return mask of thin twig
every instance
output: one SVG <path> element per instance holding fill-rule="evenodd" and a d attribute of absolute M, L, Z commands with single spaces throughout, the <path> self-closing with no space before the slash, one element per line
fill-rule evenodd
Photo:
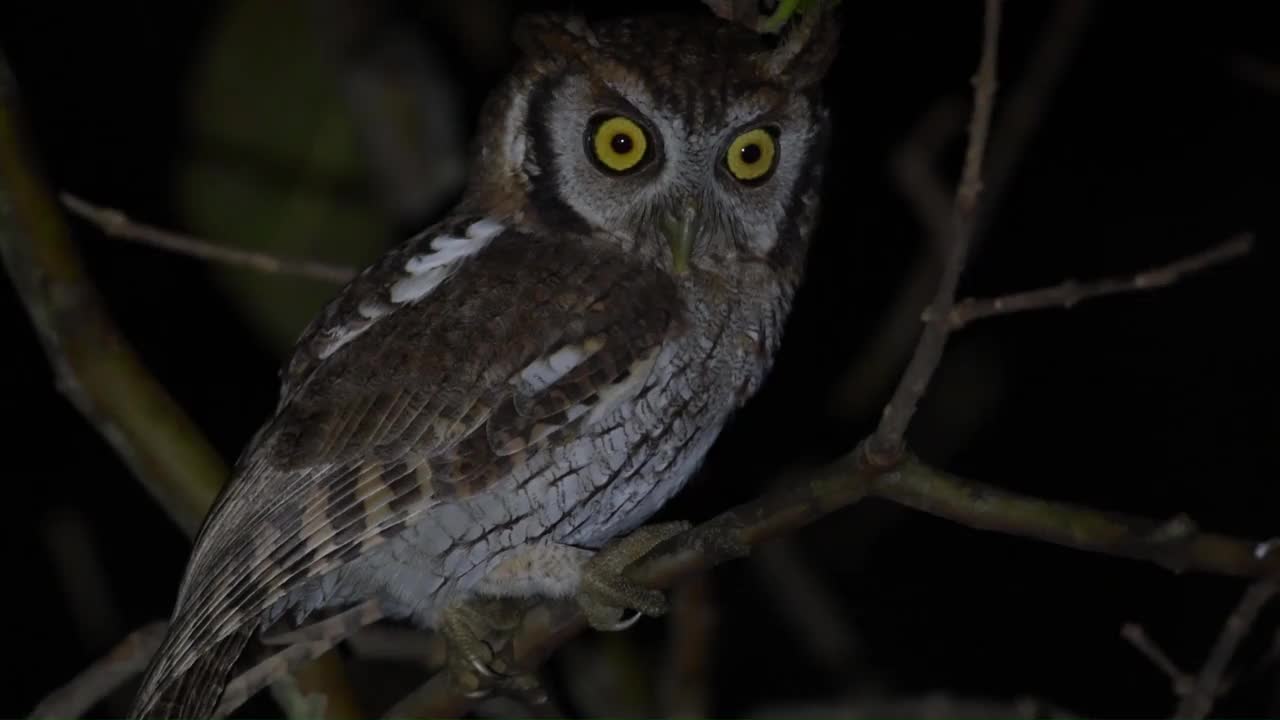
<path fill-rule="evenodd" d="M 339 643 L 360 629 L 383 618 L 382 606 L 375 600 L 370 600 L 343 611 L 333 616 L 290 632 L 263 638 L 263 642 L 268 646 L 286 645 L 235 677 L 225 687 L 217 712 L 218 716 L 227 716 L 259 691 L 277 679 L 290 676 L 308 663 L 321 657 Z"/>
<path fill-rule="evenodd" d="M 926 324 L 913 356 L 881 418 L 879 425 L 867 444 L 868 458 L 879 466 L 890 467 L 902 458 L 905 432 L 940 362 L 951 330 L 946 316 L 954 304 L 956 292 L 973 234 L 973 224 L 982 187 L 982 165 L 987 143 L 997 84 L 996 70 L 1002 0 L 986 0 L 981 58 L 974 79 L 974 102 L 961 180 L 957 190 L 951 220 L 951 247 L 932 306 L 941 314 Z"/>
<path fill-rule="evenodd" d="M 81 716 L 134 676 L 142 672 L 162 642 L 167 626 L 165 622 L 153 622 L 129 634 L 103 657 L 93 663 L 68 683 L 46 696 L 33 710 L 30 716 L 34 718 L 72 718 Z"/>
<path fill-rule="evenodd" d="M 1066 75 L 1097 5 L 1097 0 L 1060 0 L 1043 23 L 1042 30 L 1035 39 L 1031 56 L 1023 63 L 1024 70 L 1011 88 L 1003 97 L 1002 106 L 994 121 L 991 146 L 984 175 L 984 201 L 974 221 L 974 246 L 969 249 L 972 254 L 978 252 L 995 211 L 1000 206 L 1017 175 L 1016 170 L 1026 156 L 1026 150 L 1051 102 L 1052 97 Z"/>
<path fill-rule="evenodd" d="M 1267 544 L 1200 531 L 1182 520 L 1170 523 L 1032 498 L 942 472 L 908 456 L 889 472 L 866 459 L 861 445 L 835 463 L 794 484 L 790 484 L 730 510 L 661 545 L 626 570 L 627 577 L 648 587 L 666 588 L 682 578 L 740 556 L 740 550 L 795 531 L 863 498 L 867 493 L 977 529 L 1026 537 L 1077 549 L 1151 562 L 1176 572 L 1199 571 L 1239 577 L 1280 578 L 1280 552 L 1260 552 Z M 586 625 L 572 602 L 539 603 L 527 616 L 506 650 L 508 666 L 532 669 Z M 465 712 L 469 702 L 455 694 L 442 672 L 397 705 L 389 716 L 452 716 Z"/>
<path fill-rule="evenodd" d="M 938 299 L 939 316 L 927 326 L 913 360 L 877 434 L 836 462 L 804 479 L 731 510 L 656 549 L 626 571 L 631 579 L 652 587 L 668 587 L 679 578 L 740 556 L 744 549 L 809 524 L 864 497 L 869 492 L 975 527 L 1027 536 L 1072 547 L 1155 561 L 1167 567 L 1254 576 L 1280 577 L 1280 553 L 1258 553 L 1256 543 L 1189 530 L 1167 533 L 1160 523 L 1019 496 L 941 473 L 902 455 L 902 436 L 938 362 L 950 328 L 948 320 L 971 231 L 969 225 L 980 190 L 980 165 L 994 91 L 995 36 L 999 25 L 999 0 L 988 0 L 983 58 L 978 75 L 966 170 L 956 201 L 953 225 L 955 240 Z M 511 667 L 533 667 L 585 625 L 573 603 L 545 602 L 528 613 L 518 634 L 504 651 L 512 655 Z M 452 693 L 444 673 L 438 675 L 414 698 L 430 710 L 398 705 L 392 713 L 441 716 L 459 713 L 467 703 Z"/>
<path fill-rule="evenodd" d="M 1183 699 L 1176 712 L 1176 717 L 1197 719 L 1208 717 L 1217 696 L 1228 666 L 1238 647 L 1253 625 L 1262 609 L 1280 588 L 1274 579 L 1253 583 L 1247 590 L 1237 606 L 1227 620 L 1191 690 Z"/>
<path fill-rule="evenodd" d="M 25 305 L 56 375 L 58 388 L 112 447 L 179 525 L 192 536 L 227 475 L 226 466 L 189 417 L 151 375 L 106 312 L 82 264 L 61 212 L 47 191 L 36 161 L 27 154 L 34 145 L 27 141 L 20 125 L 17 92 L 0 58 L 0 251 L 6 268 Z"/>
<path fill-rule="evenodd" d="M 56 375 L 58 387 L 188 535 L 193 537 L 227 475 L 227 466 L 193 422 L 149 372 L 107 314 L 74 246 L 66 220 L 53 198 L 30 150 L 34 146 L 25 132 L 17 88 L 4 57 L 0 53 L 0 257 L 25 306 Z M 324 685 L 309 683 L 312 692 L 351 696 L 340 678 L 329 672 Z M 330 712 L 349 715 L 351 710 L 330 702 Z"/>
<path fill-rule="evenodd" d="M 347 283 L 356 273 L 350 268 L 311 260 L 283 258 L 265 253 L 231 248 L 172 231 L 134 221 L 120 210 L 94 205 L 65 191 L 60 197 L 63 205 L 72 213 L 92 223 L 108 236 L 132 241 L 178 254 L 267 273 L 291 275 L 339 284 Z"/>
<path fill-rule="evenodd" d="M 1189 274 L 1201 272 L 1213 267 L 1244 256 L 1251 252 L 1254 242 L 1253 235 L 1244 233 L 1213 247 L 1162 266 L 1149 269 L 1130 276 L 1115 276 L 1082 283 L 1070 280 L 1054 286 L 988 299 L 968 299 L 956 304 L 950 312 L 950 326 L 953 331 L 964 327 L 976 320 L 997 316 L 1057 307 L 1070 308 L 1083 301 L 1114 295 L 1146 291 L 1171 285 Z M 923 316 L 930 321 L 934 316 L 930 308 Z"/>
<path fill-rule="evenodd" d="M 957 96 L 945 95 L 920 116 L 911 132 L 891 157 L 890 168 L 898 190 L 911 207 L 919 224 L 927 231 L 927 244 L 921 249 L 910 272 L 900 283 L 859 358 L 846 370 L 831 398 L 831 410 L 845 417 L 861 417 L 871 410 L 870 403 L 878 402 L 884 387 L 897 378 L 920 334 L 920 308 L 928 303 L 936 287 L 950 242 L 951 193 L 938 170 L 939 158 L 953 137 L 962 133 L 965 111 Z M 1070 64 L 1095 6 L 1094 0 L 1059 0 L 1032 45 L 1035 49 L 1014 83 L 1002 97 L 1002 105 L 995 114 L 984 176 L 983 200 L 975 218 L 970 254 L 977 253 L 989 221 L 1001 205 L 1027 147 Z"/>
<path fill-rule="evenodd" d="M 1190 692 L 1194 680 L 1179 668 L 1147 633 L 1141 626 L 1133 623 L 1127 623 L 1121 628 L 1121 636 L 1132 645 L 1158 669 L 1170 679 L 1173 692 L 1176 697 L 1183 697 Z"/>

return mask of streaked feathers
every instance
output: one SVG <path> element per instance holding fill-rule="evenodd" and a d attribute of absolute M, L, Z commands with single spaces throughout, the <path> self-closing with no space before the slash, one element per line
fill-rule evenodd
<path fill-rule="evenodd" d="M 404 262 L 383 265 L 355 282 L 373 291 L 363 298 L 344 291 L 325 314 L 330 323 L 312 326 L 299 345 L 315 348 L 311 338 L 336 336 L 332 326 L 351 322 L 350 307 L 366 326 L 346 336 L 343 352 L 316 353 L 293 363 L 286 384 L 290 396 L 245 456 L 193 554 L 165 650 L 150 669 L 140 697 L 144 708 L 164 686 L 193 668 L 204 649 L 257 624 L 262 614 L 301 582 L 337 569 L 377 547 L 441 500 L 479 492 L 525 458 L 529 450 L 574 428 L 603 398 L 624 399 L 612 386 L 628 383 L 637 363 L 652 355 L 679 323 L 682 311 L 667 275 L 631 262 L 612 249 L 544 240 L 509 230 L 487 239 L 485 225 L 470 223 L 487 246 L 450 271 L 456 280 L 435 286 L 431 294 L 370 321 L 361 311 L 403 275 Z M 472 294 L 472 288 L 510 285 L 512 293 Z"/>

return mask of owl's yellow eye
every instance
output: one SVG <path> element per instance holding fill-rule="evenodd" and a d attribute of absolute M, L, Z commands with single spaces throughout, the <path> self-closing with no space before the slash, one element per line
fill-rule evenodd
<path fill-rule="evenodd" d="M 613 116 L 600 123 L 595 130 L 591 145 L 596 160 L 608 170 L 620 173 L 629 171 L 637 167 L 646 156 L 649 142 L 644 131 L 637 123 L 623 116 Z"/>
<path fill-rule="evenodd" d="M 773 169 L 777 153 L 776 141 L 773 134 L 761 127 L 746 132 L 736 137 L 730 145 L 726 157 L 726 164 L 731 174 L 741 182 L 755 182 L 763 180 Z"/>

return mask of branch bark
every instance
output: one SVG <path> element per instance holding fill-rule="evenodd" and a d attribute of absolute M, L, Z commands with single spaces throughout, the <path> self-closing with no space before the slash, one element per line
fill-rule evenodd
<path fill-rule="evenodd" d="M 741 556 L 743 550 L 806 526 L 871 494 L 979 530 L 1012 534 L 1077 549 L 1150 562 L 1175 572 L 1202 572 L 1241 577 L 1280 578 L 1280 551 L 1270 552 L 1270 544 L 1200 531 L 1182 517 L 1165 522 L 1028 497 L 939 471 L 909 456 L 888 472 L 867 459 L 862 445 L 801 483 L 784 487 L 730 510 L 657 547 L 625 571 L 629 578 L 648 587 L 669 588 L 681 579 Z M 529 611 L 502 659 L 514 667 L 534 669 L 558 647 L 586 626 L 573 603 L 548 601 Z M 466 712 L 470 702 L 453 692 L 445 673 L 438 673 L 385 716 L 456 716 Z"/>
<path fill-rule="evenodd" d="M 864 346 L 868 348 L 845 372 L 831 400 L 831 410 L 845 417 L 862 417 L 880 396 L 882 387 L 897 379 L 919 334 L 919 308 L 927 304 L 937 284 L 949 245 L 952 193 L 937 167 L 944 148 L 961 132 L 965 108 L 958 98 L 947 94 L 924 112 L 890 159 L 890 168 L 898 189 L 927 235 L 927 241 Z M 1015 83 L 1002 96 L 1002 106 L 993 119 L 991 146 L 985 163 L 983 201 L 974 221 L 971 255 L 983 241 L 985 229 L 1006 196 L 1023 155 L 1070 64 L 1095 8 L 1094 0 L 1058 0 L 1032 45 L 1035 49 L 1024 64 Z"/>
<path fill-rule="evenodd" d="M 1251 252 L 1254 242 L 1252 234 L 1244 233 L 1221 244 L 1162 266 L 1152 268 L 1127 277 L 1115 276 L 1082 283 L 1070 280 L 1055 286 L 988 299 L 968 299 L 955 305 L 950 312 L 949 323 L 952 331 L 958 330 L 977 320 L 997 316 L 1058 307 L 1068 309 L 1083 301 L 1115 295 L 1144 291 L 1172 285 L 1188 274 L 1196 273 L 1241 257 Z M 930 320 L 934 318 L 934 310 L 928 309 L 924 317 Z"/>
<path fill-rule="evenodd" d="M 933 307 L 936 313 L 928 322 L 911 361 L 875 433 L 835 463 L 816 472 L 805 481 L 775 491 L 729 511 L 657 547 L 625 571 L 630 579 L 653 588 L 666 588 L 681 578 L 741 555 L 745 549 L 804 526 L 872 494 L 979 529 L 999 531 L 1091 551 L 1151 561 L 1175 570 L 1205 570 L 1233 575 L 1280 577 L 1280 553 L 1268 553 L 1269 545 L 1199 532 L 1183 519 L 1165 523 L 1026 497 L 969 481 L 930 468 L 907 455 L 902 437 L 939 363 L 952 326 L 951 311 L 972 234 L 982 183 L 982 163 L 996 86 L 995 68 L 1001 0 L 987 0 L 982 57 L 975 78 L 975 99 L 965 166 L 951 217 L 952 245 Z M 558 646 L 585 625 L 572 603 L 542 603 L 529 612 L 506 652 L 509 666 L 533 669 Z M 440 673 L 391 709 L 389 716 L 415 715 L 452 716 L 465 712 L 468 702 L 454 693 L 445 674 Z"/>
<path fill-rule="evenodd" d="M 0 54 L 0 257 L 31 319 L 55 373 L 58 388 L 113 449 L 189 537 L 194 535 L 227 475 L 227 467 L 196 426 L 145 367 L 136 352 L 121 335 L 106 311 L 81 261 L 65 222 L 29 149 L 33 147 L 23 124 L 17 85 L 5 58 Z M 312 684 L 314 690 L 332 694 L 329 711 L 339 715 L 358 715 L 348 690 L 328 672 L 325 685 Z M 106 683 L 76 685 L 79 691 L 111 692 Z M 87 695 L 78 699 L 91 705 L 99 699 Z M 321 667 L 332 669 L 332 658 Z"/>
<path fill-rule="evenodd" d="M 902 438 L 941 358 L 948 335 L 954 330 L 955 293 L 968 251 L 982 186 L 982 164 L 996 86 L 995 67 L 1001 0 L 987 0 L 982 56 L 975 79 L 975 98 L 963 178 L 952 209 L 949 255 L 933 308 L 912 360 L 875 433 L 837 461 L 807 477 L 726 512 L 659 547 L 626 571 L 631 580 L 656 588 L 669 587 L 682 578 L 743 555 L 750 547 L 805 526 L 870 494 L 976 528 L 1024 536 L 1075 548 L 1149 561 L 1177 571 L 1190 570 L 1251 577 L 1280 578 L 1280 553 L 1269 552 L 1270 545 L 1200 532 L 1182 517 L 1167 523 L 1031 498 L 960 478 L 926 466 L 907 453 Z M 566 602 L 536 603 L 504 652 L 511 667 L 533 668 L 586 625 L 573 603 Z M 450 689 L 447 674 L 440 673 L 391 711 L 392 715 L 448 716 L 463 712 L 470 704 Z M 29 306 L 56 367 L 64 360 L 58 333 L 59 325 L 45 317 L 44 277 L 23 277 Z M 24 234 L 10 230 L 12 216 L 4 196 L 23 197 L 18 193 L 0 193 L 0 247 L 11 270 L 43 267 L 16 238 Z M 39 221 L 30 225 L 33 238 L 53 225 L 65 256 L 76 259 L 53 203 L 37 192 Z M 0 180 L 8 181 L 10 160 L 7 126 L 0 122 Z M 89 285 L 77 263 L 77 273 L 69 287 L 84 293 Z M 0 81 L 0 112 L 7 108 L 6 84 Z"/>
<path fill-rule="evenodd" d="M 337 284 L 346 283 L 356 275 L 352 268 L 310 260 L 285 258 L 265 253 L 235 249 L 173 231 L 137 222 L 118 209 L 97 206 L 69 193 L 63 192 L 60 199 L 67 210 L 95 225 L 106 235 L 135 242 L 177 254 L 267 273 L 291 275 Z"/>
<path fill-rule="evenodd" d="M 891 467 L 901 459 L 905 448 L 904 437 L 908 426 L 941 360 L 951 329 L 948 317 L 954 304 L 958 285 L 972 240 L 982 185 L 982 170 L 996 94 L 998 45 L 1002 6 L 1001 0 L 985 0 L 981 59 L 974 80 L 974 99 L 963 169 L 951 216 L 951 244 L 946 264 L 932 305 L 937 315 L 926 324 L 911 360 L 883 413 L 880 423 L 867 445 L 869 459 L 883 467 Z"/>
<path fill-rule="evenodd" d="M 228 472 L 225 464 L 190 419 L 146 369 L 136 352 L 115 328 L 81 262 L 66 225 L 27 149 L 33 147 L 21 126 L 17 86 L 4 61 L 0 57 L 0 255 L 36 329 L 54 371 L 59 390 L 112 447 L 182 529 L 192 537 Z"/>
<path fill-rule="evenodd" d="M 162 642 L 167 626 L 165 622 L 153 622 L 129 634 L 106 655 L 93 663 L 68 683 L 46 696 L 31 712 L 32 718 L 71 718 L 78 717 L 89 711 L 98 701 L 109 695 L 134 676 L 142 672 Z"/>
<path fill-rule="evenodd" d="M 1191 690 L 1183 699 L 1178 708 L 1175 717 L 1197 719 L 1207 717 L 1211 711 L 1230 662 L 1240 644 L 1255 622 L 1262 609 L 1280 589 L 1275 580 L 1266 580 L 1252 584 L 1246 591 L 1236 608 L 1228 618 L 1206 661 L 1204 666 L 1192 685 Z"/>

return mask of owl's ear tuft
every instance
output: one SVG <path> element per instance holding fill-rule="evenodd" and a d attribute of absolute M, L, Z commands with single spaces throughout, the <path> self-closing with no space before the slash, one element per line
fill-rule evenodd
<path fill-rule="evenodd" d="M 516 21 L 513 33 L 514 42 L 521 51 L 530 55 L 545 55 L 567 57 L 575 57 L 580 55 L 585 46 L 598 47 L 598 41 L 594 33 L 584 18 L 578 15 L 550 12 L 526 13 Z"/>
<path fill-rule="evenodd" d="M 790 87 L 802 89 L 818 84 L 826 74 L 838 51 L 840 32 L 840 17 L 832 2 L 818 2 L 810 11 L 806 12 L 784 30 L 781 40 L 776 48 L 759 56 L 760 68 L 769 76 L 774 77 Z"/>

